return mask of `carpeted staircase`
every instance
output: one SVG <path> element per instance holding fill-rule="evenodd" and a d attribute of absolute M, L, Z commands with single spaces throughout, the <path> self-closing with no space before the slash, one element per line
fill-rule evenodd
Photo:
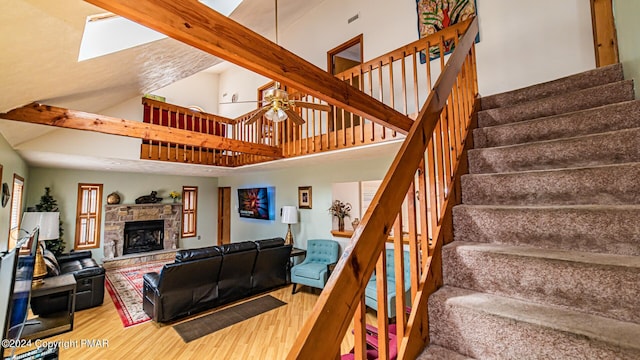
<path fill-rule="evenodd" d="M 444 286 L 430 297 L 429 306 L 431 344 L 419 359 L 640 359 L 640 100 L 634 101 L 632 81 L 624 81 L 620 64 L 482 99 L 483 110 L 478 115 L 478 128 L 473 132 L 475 149 L 468 152 L 470 174 L 462 177 L 462 204 L 454 208 L 454 242 L 443 248 Z"/>

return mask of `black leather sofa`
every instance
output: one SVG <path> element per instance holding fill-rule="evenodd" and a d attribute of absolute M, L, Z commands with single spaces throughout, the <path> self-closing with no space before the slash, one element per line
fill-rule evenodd
<path fill-rule="evenodd" d="M 104 294 L 105 270 L 93 259 L 91 251 L 80 251 L 72 252 L 55 257 L 50 251 L 44 250 L 44 256 L 48 271 L 47 277 L 69 274 L 73 274 L 76 280 L 75 311 L 91 308 L 103 304 Z M 39 297 L 31 299 L 31 307 L 34 314 L 44 316 L 66 310 L 68 300 L 66 294 L 53 294 L 46 296 Z"/>
<path fill-rule="evenodd" d="M 286 284 L 289 259 L 292 245 L 285 245 L 282 237 L 257 241 L 249 241 L 195 249 L 178 250 L 174 263 L 165 265 L 160 273 L 146 273 L 143 278 L 143 309 L 155 322 L 166 322 L 239 300 Z"/>

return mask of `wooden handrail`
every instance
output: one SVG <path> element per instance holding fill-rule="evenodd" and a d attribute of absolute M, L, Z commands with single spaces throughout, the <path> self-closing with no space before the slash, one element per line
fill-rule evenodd
<path fill-rule="evenodd" d="M 393 162 L 361 223 L 355 230 L 350 244 L 345 250 L 309 317 L 300 332 L 287 358 L 292 359 L 321 359 L 332 358 L 340 351 L 340 345 L 357 309 L 365 306 L 362 300 L 366 285 L 378 263 L 384 259 L 383 248 L 388 235 L 393 227 L 405 197 L 414 184 L 416 173 L 420 170 L 421 207 L 426 209 L 427 195 L 430 209 L 421 212 L 423 224 L 421 242 L 422 254 L 410 254 L 412 258 L 422 258 L 420 282 L 412 306 L 404 336 L 399 342 L 399 358 L 415 356 L 424 345 L 428 336 L 428 324 L 424 323 L 427 296 L 438 286 L 438 277 L 433 266 L 439 264 L 443 233 L 440 231 L 443 217 L 450 204 L 452 179 L 455 179 L 471 121 L 471 111 L 456 111 L 452 100 L 464 101 L 467 108 L 473 103 L 477 93 L 473 44 L 478 31 L 477 18 L 469 24 L 465 35 L 458 41 L 456 36 L 456 48 L 428 97 L 400 150 Z M 385 340 L 388 333 L 385 322 L 379 320 L 386 317 L 385 304 L 378 311 L 380 338 Z M 356 317 L 356 333 L 362 334 L 359 328 L 364 322 L 361 314 Z M 385 301 L 385 291 L 378 286 L 378 302 Z M 383 266 L 378 265 L 377 277 L 387 278 Z M 429 176 L 429 190 L 422 184 L 425 174 Z M 442 137 L 455 139 L 450 144 Z M 428 166 L 424 167 L 426 150 Z M 362 340 L 357 338 L 354 343 L 360 344 Z M 356 352 L 356 359 L 364 354 Z M 447 157 L 451 162 L 445 167 Z M 427 222 L 427 217 L 436 220 Z"/>

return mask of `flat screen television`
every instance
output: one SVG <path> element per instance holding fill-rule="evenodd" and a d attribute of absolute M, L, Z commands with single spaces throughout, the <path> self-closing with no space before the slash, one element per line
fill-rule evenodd
<path fill-rule="evenodd" d="M 275 204 L 272 202 L 273 188 L 261 187 L 251 188 L 238 189 L 238 205 L 239 216 L 243 218 L 247 218 L 263 220 L 270 220 L 274 218 L 274 212 Z"/>
<path fill-rule="evenodd" d="M 0 311 L 4 311 L 2 334 L 2 339 L 15 340 L 20 339 L 28 314 L 36 252 L 38 244 L 38 238 L 39 230 L 36 228 L 29 237 L 24 238 L 18 242 L 15 249 L 10 250 L 7 254 L 2 256 L 2 262 L 0 269 L 0 278 L 4 282 L 7 278 L 13 286 L 8 286 L 9 289 L 2 289 L 0 296 Z M 10 350 L 5 347 L 5 342 L 2 342 L 2 346 L 0 352 L 0 358 L 4 358 L 5 354 L 5 350 Z M 28 251 L 23 254 L 20 253 L 20 249 L 25 243 L 29 246 Z M 8 356 L 13 356 L 14 348 L 10 349 L 12 353 Z M 15 341 L 7 344 L 16 344 Z"/>

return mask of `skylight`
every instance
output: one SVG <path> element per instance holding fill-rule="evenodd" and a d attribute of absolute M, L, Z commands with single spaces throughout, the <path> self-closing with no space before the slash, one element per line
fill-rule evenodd
<path fill-rule="evenodd" d="M 87 17 L 78 58 L 78 62 L 106 55 L 138 46 L 166 38 L 166 35 L 160 33 L 141 25 L 111 13 L 106 13 Z M 217 11 L 228 17 L 240 4 L 244 0 L 200 0 L 201 3 Z"/>

